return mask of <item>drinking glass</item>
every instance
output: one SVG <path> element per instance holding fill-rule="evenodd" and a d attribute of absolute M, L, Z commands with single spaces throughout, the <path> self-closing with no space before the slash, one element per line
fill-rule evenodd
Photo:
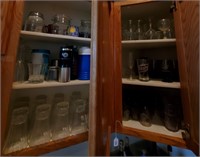
<path fill-rule="evenodd" d="M 137 20 L 137 29 L 135 33 L 136 35 L 136 40 L 143 40 L 144 38 L 144 33 L 142 27 L 142 20 L 138 19 L 140 20 Z"/>
<path fill-rule="evenodd" d="M 132 20 L 128 20 L 127 31 L 127 39 L 129 40 L 133 40 L 134 38 L 134 30 L 133 26 L 134 28 L 133 21 Z"/>
<path fill-rule="evenodd" d="M 129 59 L 128 57 L 129 61 L 128 64 L 130 65 L 128 65 L 130 72 L 130 74 L 129 79 L 132 80 L 133 78 L 133 65 L 134 67 L 133 53 L 131 52 L 129 52 Z"/>
<path fill-rule="evenodd" d="M 40 83 L 44 81 L 45 75 L 46 70 L 48 65 L 46 64 L 36 64 L 28 63 L 29 75 L 29 80 L 28 78 L 29 83 Z"/>
<path fill-rule="evenodd" d="M 64 100 L 64 94 L 56 94 L 54 99 L 55 103 L 53 107 L 53 110 L 51 120 L 52 118 L 51 122 L 52 138 L 52 140 L 54 140 L 66 137 L 70 135 L 69 126 L 69 102 Z"/>
<path fill-rule="evenodd" d="M 165 59 L 163 60 L 162 61 L 162 66 L 161 70 L 162 76 L 162 81 L 165 82 L 173 82 L 173 71 L 174 67 L 173 64 L 173 60 Z"/>
<path fill-rule="evenodd" d="M 30 142 L 29 145 L 32 146 L 42 144 L 50 141 L 51 140 L 50 136 L 52 135 L 50 133 L 49 118 L 51 107 L 51 105 L 46 103 L 42 103 L 38 105 L 36 104 L 35 112 L 34 113 L 34 117 L 33 128 L 31 130 L 29 141 Z M 43 101 L 42 99 L 41 101 Z"/>
<path fill-rule="evenodd" d="M 162 19 L 158 21 L 158 29 L 162 31 L 164 36 L 163 39 L 167 39 L 167 34 L 166 34 L 170 27 L 170 20 L 168 19 Z"/>
<path fill-rule="evenodd" d="M 87 108 L 86 100 L 85 100 L 81 98 L 79 99 L 77 99 L 72 102 L 71 107 L 73 108 L 72 111 L 73 115 L 72 113 L 71 124 L 71 128 L 72 134 L 77 134 L 83 132 L 87 130 L 87 121 L 86 106 Z"/>
<path fill-rule="evenodd" d="M 149 63 L 148 59 L 144 58 L 139 58 L 141 59 L 137 59 L 137 69 L 138 67 L 139 80 L 144 81 L 149 81 Z"/>
<path fill-rule="evenodd" d="M 153 20 L 149 19 L 149 28 L 147 32 L 145 34 L 145 38 L 148 39 L 155 39 L 156 37 L 155 32 L 156 32 L 152 27 L 152 21 Z"/>
<path fill-rule="evenodd" d="M 5 154 L 9 153 L 29 147 L 28 146 L 28 118 L 29 108 L 24 106 L 25 107 L 21 107 L 13 109 L 11 117 L 11 120 L 8 133 L 4 146 L 3 151 Z"/>
<path fill-rule="evenodd" d="M 152 121 L 150 112 L 148 108 L 146 107 L 148 106 L 144 106 L 142 112 L 140 114 L 139 120 L 142 125 L 149 127 L 152 125 Z"/>

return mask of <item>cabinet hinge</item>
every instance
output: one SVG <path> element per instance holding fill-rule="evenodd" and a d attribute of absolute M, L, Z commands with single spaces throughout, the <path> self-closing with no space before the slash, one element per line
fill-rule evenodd
<path fill-rule="evenodd" d="M 183 123 L 185 124 L 182 124 L 182 129 L 185 131 L 182 132 L 182 136 L 183 140 L 189 140 L 190 138 L 190 126 L 187 122 L 187 124 Z"/>
<path fill-rule="evenodd" d="M 170 7 L 170 13 L 172 13 L 177 10 L 176 3 L 176 1 L 172 1 L 172 3 Z"/>

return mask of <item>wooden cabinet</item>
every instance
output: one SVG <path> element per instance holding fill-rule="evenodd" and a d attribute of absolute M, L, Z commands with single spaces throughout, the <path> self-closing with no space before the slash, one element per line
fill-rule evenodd
<path fill-rule="evenodd" d="M 174 3 L 168 2 L 158 2 L 146 0 L 138 0 L 136 1 L 129 0 L 120 2 L 92 1 L 85 1 L 73 6 L 74 11 L 78 10 L 79 16 L 83 12 L 92 20 L 91 39 L 74 38 L 74 37 L 58 35 L 21 31 L 23 23 L 22 17 L 26 17 L 29 11 L 35 8 L 39 2 L 24 2 L 20 1 L 6 2 L 2 2 L 3 17 L 6 17 L 7 7 L 11 8 L 7 10 L 16 10 L 10 18 L 4 18 L 2 24 L 11 23 L 12 28 L 8 30 L 8 33 L 1 31 L 2 41 L 2 58 L 1 62 L 2 66 L 1 97 L 2 95 L 1 106 L 1 138 L 3 144 L 8 127 L 9 115 L 9 106 L 13 99 L 12 91 L 18 91 L 16 95 L 20 95 L 20 91 L 39 91 L 44 93 L 49 89 L 65 91 L 68 88 L 86 86 L 86 90 L 89 94 L 89 126 L 88 131 L 74 136 L 70 136 L 65 138 L 14 152 L 8 155 L 40 155 L 49 152 L 88 140 L 89 144 L 88 151 L 89 155 L 109 155 L 110 142 L 110 134 L 113 132 L 118 132 L 161 143 L 188 148 L 199 154 L 199 87 L 199 58 L 199 31 L 198 27 L 199 21 L 199 2 L 178 2 Z M 91 74 L 90 81 L 82 82 L 69 82 L 70 87 L 67 85 L 64 87 L 56 83 L 50 84 L 44 83 L 41 87 L 37 85 L 30 86 L 24 85 L 24 86 L 13 84 L 15 64 L 17 53 L 19 36 L 23 42 L 28 43 L 33 47 L 39 45 L 44 48 L 50 48 L 54 51 L 59 48 L 62 44 L 71 43 L 81 45 L 90 45 L 92 50 L 91 61 Z M 123 103 L 122 90 L 122 86 L 134 87 L 137 86 L 136 92 L 139 91 L 154 88 L 158 89 L 162 91 L 166 89 L 169 94 L 172 91 L 181 95 L 183 119 L 186 128 L 174 133 L 167 131 L 163 132 L 158 130 L 164 130 L 164 126 L 151 127 L 152 128 L 143 127 L 136 121 L 131 121 L 130 124 L 123 121 L 123 114 L 122 109 Z M 178 60 L 180 82 L 170 83 L 164 83 L 161 81 L 150 81 L 145 83 L 137 80 L 131 81 L 123 77 L 123 68 L 127 65 L 126 61 L 127 57 L 126 50 L 137 50 L 136 55 L 144 53 L 141 49 L 149 50 L 149 56 L 156 56 L 161 49 L 165 53 L 164 58 L 169 53 L 171 57 Z M 122 33 L 121 29 L 123 19 L 128 18 L 129 15 L 136 18 L 147 17 L 147 15 L 158 16 L 171 16 L 174 20 L 176 38 L 161 40 L 142 40 L 128 41 L 122 40 Z M 48 7 L 51 7 L 50 13 L 47 18 L 50 22 L 54 12 L 59 5 L 63 10 L 71 4 L 76 2 L 65 1 L 48 2 L 40 2 L 40 7 L 44 12 L 46 16 L 49 12 Z M 167 11 L 171 7 L 173 3 L 175 8 L 172 15 Z M 73 19 L 79 21 L 72 11 Z M 79 4 L 87 4 L 84 8 Z M 16 33 L 8 34 L 11 30 Z M 90 12 L 85 8 L 89 8 Z M 27 3 L 32 5 L 26 5 Z"/>
<path fill-rule="evenodd" d="M 115 92 L 115 118 L 117 130 L 118 132 L 134 136 L 153 141 L 181 147 L 185 147 L 191 149 L 197 154 L 200 154 L 198 149 L 199 143 L 198 139 L 199 137 L 198 132 L 199 122 L 198 118 L 199 111 L 198 85 L 199 87 L 198 76 L 199 70 L 198 68 L 199 60 L 197 59 L 199 55 L 199 38 L 198 25 L 199 17 L 198 12 L 199 2 L 178 2 L 174 3 L 170 2 L 140 1 L 126 1 L 124 2 L 118 2 L 114 3 L 114 42 L 115 64 L 115 86 L 117 90 Z M 129 101 L 132 99 L 137 99 L 138 93 L 143 94 L 144 96 L 139 98 L 144 99 L 148 99 L 144 102 L 153 106 L 153 102 L 145 96 L 151 94 L 151 98 L 162 93 L 162 90 L 169 90 L 164 95 L 170 94 L 176 91 L 181 95 L 182 105 L 178 110 L 183 109 L 183 117 L 182 122 L 185 126 L 177 132 L 172 132 L 167 130 L 163 125 L 163 124 L 156 121 L 152 122 L 153 124 L 149 127 L 144 126 L 139 123 L 139 119 L 133 120 L 123 121 L 123 109 L 126 95 L 129 94 L 130 100 L 125 100 Z M 168 83 L 167 84 L 161 81 L 151 79 L 149 82 L 139 82 L 136 74 L 135 79 L 130 80 L 124 71 L 128 68 L 128 56 L 129 52 L 133 52 L 135 59 L 146 56 L 149 58 L 173 58 L 178 60 L 179 73 L 180 77 L 180 82 Z M 141 19 L 147 19 L 148 17 L 155 18 L 173 18 L 175 25 L 175 34 L 176 38 L 169 39 L 135 40 L 123 40 L 123 34 L 122 30 L 123 22 L 133 18 L 134 20 Z M 174 8 L 173 15 L 170 11 L 170 7 Z M 191 9 L 194 11 L 189 14 L 187 11 Z M 125 87 L 128 92 L 123 95 L 124 91 Z M 192 16 L 192 23 L 188 18 Z M 135 102 L 131 102 L 133 107 Z M 191 64 L 192 62 L 196 64 Z"/>
<path fill-rule="evenodd" d="M 98 54 L 97 47 L 97 29 L 98 19 L 97 8 L 100 4 L 103 10 L 103 5 L 94 1 L 93 2 L 85 1 L 81 1 L 78 3 L 70 1 L 66 2 L 62 1 L 56 2 L 48 2 L 48 7 L 46 6 L 47 2 L 24 2 L 22 1 L 18 2 L 12 1 L 14 2 L 3 2 L 2 6 L 4 21 L 2 22 L 4 27 L 5 24 L 10 24 L 11 29 L 7 29 L 8 31 L 1 32 L 2 36 L 3 48 L 0 52 L 4 52 L 2 58 L 2 81 L 2 108 L 1 112 L 2 122 L 2 143 L 2 150 L 1 154 L 8 155 L 38 155 L 69 146 L 88 140 L 89 136 L 90 145 L 89 154 L 95 154 L 96 152 L 94 143 L 98 143 L 95 139 L 98 133 L 95 126 L 97 121 L 101 115 L 97 112 L 97 101 L 99 104 L 103 97 L 105 97 L 105 102 L 101 102 L 101 104 L 110 103 L 109 95 L 104 95 L 108 90 L 102 95 L 102 91 L 105 91 L 105 86 L 102 82 L 102 79 L 105 79 L 106 85 L 112 86 L 109 75 L 113 74 L 108 72 L 113 70 L 103 66 L 101 70 L 108 69 L 106 73 L 102 72 L 101 74 L 97 73 L 101 61 L 96 57 L 100 57 L 103 61 L 104 54 L 106 54 L 109 60 L 109 53 L 103 50 L 104 44 L 101 48 L 102 54 Z M 4 154 L 3 149 L 3 145 L 5 142 L 9 126 L 10 109 L 15 102 L 14 102 L 16 98 L 21 97 L 25 95 L 33 98 L 38 94 L 52 94 L 56 92 L 63 92 L 67 94 L 75 90 L 80 90 L 87 98 L 89 95 L 89 111 L 92 115 L 89 115 L 89 126 L 91 134 L 88 135 L 88 131 L 70 136 L 54 141 L 15 151 Z M 53 57 L 58 56 L 59 52 L 59 47 L 66 44 L 75 44 L 79 46 L 91 46 L 92 53 L 91 56 L 91 74 L 90 81 L 71 81 L 65 84 L 60 84 L 56 82 L 52 83 L 45 82 L 41 84 L 33 85 L 26 83 L 19 84 L 14 82 L 14 73 L 17 54 L 17 50 L 20 44 L 26 44 L 30 49 L 35 48 L 39 48 L 50 49 L 53 53 Z M 46 18 L 46 24 L 52 23 L 51 18 L 57 13 L 64 12 L 74 20 L 72 24 L 75 25 L 79 25 L 82 19 L 92 20 L 92 40 L 88 38 L 83 38 L 61 35 L 48 34 L 42 33 L 25 31 L 21 29 L 29 12 L 36 9 L 43 13 Z M 6 14 L 12 10 L 16 10 L 11 17 L 6 18 L 8 14 Z M 26 55 L 31 55 L 27 50 Z M 105 35 L 100 38 L 104 40 Z M 21 40 L 18 44 L 19 36 Z M 102 128 L 108 124 L 103 124 Z M 109 125 L 113 123 L 109 121 Z M 103 24 L 102 28 L 106 26 Z M 23 16 L 25 20 L 22 20 Z M 99 92 L 97 94 L 97 88 Z"/>

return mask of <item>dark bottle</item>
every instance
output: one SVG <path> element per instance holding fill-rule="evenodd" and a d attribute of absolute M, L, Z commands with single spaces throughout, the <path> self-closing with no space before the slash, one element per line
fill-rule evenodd
<path fill-rule="evenodd" d="M 125 140 L 125 148 L 124 149 L 126 157 L 127 156 L 133 156 L 133 152 L 132 154 L 129 143 L 129 139 L 126 135 Z"/>
<path fill-rule="evenodd" d="M 72 52 L 71 67 L 71 80 L 74 80 L 78 78 L 78 50 L 76 46 L 73 46 Z"/>
<path fill-rule="evenodd" d="M 121 140 L 119 142 L 119 151 L 117 155 L 118 156 L 127 156 L 125 155 L 124 146 L 124 142 L 125 141 Z"/>

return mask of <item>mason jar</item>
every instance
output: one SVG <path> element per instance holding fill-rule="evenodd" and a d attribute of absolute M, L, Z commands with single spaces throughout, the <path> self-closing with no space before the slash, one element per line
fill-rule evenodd
<path fill-rule="evenodd" d="M 43 14 L 39 12 L 31 11 L 28 16 L 25 22 L 24 30 L 29 31 L 42 32 L 42 31 L 44 24 L 44 18 Z"/>
<path fill-rule="evenodd" d="M 68 35 L 68 30 L 70 26 L 71 20 L 64 14 L 57 14 L 53 17 L 52 21 L 53 20 L 52 30 L 51 31 L 53 34 L 57 34 Z"/>
<path fill-rule="evenodd" d="M 91 36 L 91 21 L 89 20 L 81 20 L 81 24 L 79 28 L 79 37 L 90 38 Z"/>

